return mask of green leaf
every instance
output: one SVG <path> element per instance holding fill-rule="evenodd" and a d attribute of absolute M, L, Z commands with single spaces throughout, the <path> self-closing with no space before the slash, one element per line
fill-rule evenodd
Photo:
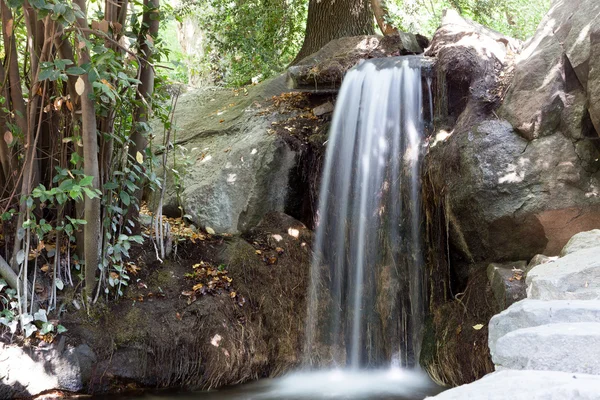
<path fill-rule="evenodd" d="M 33 332 L 37 331 L 37 327 L 34 325 L 30 323 L 26 325 L 25 325 L 24 329 L 25 333 L 25 337 L 27 338 L 33 334 Z"/>
<path fill-rule="evenodd" d="M 96 191 L 92 190 L 87 187 L 82 187 L 83 191 L 85 192 L 88 197 L 88 198 L 92 199 L 100 197 L 98 193 Z"/>
<path fill-rule="evenodd" d="M 118 184 L 114 182 L 108 182 L 104 184 L 104 189 L 107 190 L 113 190 L 117 188 L 118 188 Z"/>
<path fill-rule="evenodd" d="M 131 202 L 131 200 L 130 196 L 127 192 L 123 191 L 120 192 L 120 197 L 124 205 L 129 206 Z"/>
<path fill-rule="evenodd" d="M 33 317 L 35 321 L 47 322 L 48 321 L 47 318 L 46 310 L 42 309 L 40 309 L 36 313 L 35 312 Z"/>
<path fill-rule="evenodd" d="M 42 335 L 44 335 L 54 330 L 54 326 L 53 324 L 48 322 L 44 322 L 40 331 Z"/>
<path fill-rule="evenodd" d="M 75 67 L 71 67 L 66 70 L 66 73 L 70 75 L 82 75 L 86 73 L 86 72 L 83 68 L 76 66 Z"/>
<path fill-rule="evenodd" d="M 88 186 L 92 185 L 93 181 L 93 176 L 84 176 L 79 183 L 80 186 Z"/>

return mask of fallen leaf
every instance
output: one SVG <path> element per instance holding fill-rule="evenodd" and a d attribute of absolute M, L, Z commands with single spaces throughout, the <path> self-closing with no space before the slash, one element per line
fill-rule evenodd
<path fill-rule="evenodd" d="M 478 325 L 474 325 L 473 328 L 475 330 L 480 330 L 485 326 L 482 324 L 476 324 Z"/>
<path fill-rule="evenodd" d="M 207 233 L 211 235 L 215 235 L 216 231 L 215 233 L 214 229 L 208 226 L 207 225 L 205 229 Z"/>
<path fill-rule="evenodd" d="M 143 164 L 144 158 L 141 152 L 138 151 L 136 154 L 136 160 L 139 164 Z"/>
<path fill-rule="evenodd" d="M 236 297 L 236 293 L 237 292 L 234 291 L 230 292 L 230 296 L 231 298 L 235 298 Z"/>
<path fill-rule="evenodd" d="M 4 139 L 7 144 L 10 145 L 12 144 L 14 138 L 12 133 L 10 131 L 6 131 L 4 134 Z"/>
<path fill-rule="evenodd" d="M 261 250 L 257 250 L 254 252 L 258 255 L 261 255 L 262 253 L 262 251 Z"/>
<path fill-rule="evenodd" d="M 220 343 L 222 339 L 222 337 L 218 334 L 216 334 L 211 340 L 211 344 L 216 347 L 219 347 Z"/>
<path fill-rule="evenodd" d="M 273 265 L 277 263 L 278 259 L 278 258 L 274 256 L 271 256 L 267 258 L 266 261 L 268 265 Z"/>
<path fill-rule="evenodd" d="M 195 285 L 194 284 L 193 289 L 195 291 L 200 290 L 204 285 L 201 283 L 199 283 Z"/>

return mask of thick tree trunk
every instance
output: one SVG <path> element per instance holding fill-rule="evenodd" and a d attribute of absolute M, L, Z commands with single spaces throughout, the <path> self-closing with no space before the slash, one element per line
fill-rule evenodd
<path fill-rule="evenodd" d="M 342 37 L 374 34 L 373 14 L 369 4 L 369 0 L 310 0 L 309 5 L 306 33 L 303 45 L 293 64 L 297 63 L 304 58 L 317 51 L 330 41 Z"/>

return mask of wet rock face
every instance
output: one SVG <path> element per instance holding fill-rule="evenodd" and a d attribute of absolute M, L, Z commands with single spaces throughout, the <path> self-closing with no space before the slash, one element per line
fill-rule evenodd
<path fill-rule="evenodd" d="M 428 170 L 440 192 L 445 194 L 444 203 L 455 267 L 462 278 L 467 274 L 461 269 L 470 264 L 530 259 L 537 254 L 556 256 L 574 233 L 600 227 L 600 154 L 596 146 L 600 141 L 594 127 L 590 88 L 594 88 L 593 67 L 589 60 L 593 55 L 594 31 L 600 20 L 600 5 L 593 2 L 569 2 L 557 1 L 536 34 L 519 54 L 516 42 L 462 21 L 458 16 L 447 15 L 442 26 L 436 34 L 427 53 L 438 57 L 438 106 L 447 108 L 436 113 L 446 129 L 431 149 L 427 160 Z M 464 78 L 468 89 L 464 94 L 459 84 L 450 82 L 451 75 Z M 511 61 L 515 56 L 514 77 L 510 81 Z M 452 98 L 463 98 L 464 104 L 457 106 Z M 505 86 L 508 90 L 501 103 Z M 577 31 L 578 41 L 572 37 Z"/>
<path fill-rule="evenodd" d="M 540 299 L 590 299 L 597 291 L 597 261 L 584 248 L 597 243 L 595 231 L 574 238 L 562 259 L 555 260 L 571 237 L 580 232 L 600 228 L 600 171 L 597 127 L 594 107 L 598 105 L 594 92 L 600 81 L 594 61 L 600 23 L 600 2 L 554 0 L 552 9 L 533 38 L 522 51 L 516 42 L 450 14 L 446 15 L 426 54 L 436 57 L 436 135 L 431 140 L 425 166 L 428 218 L 431 301 L 437 337 L 432 344 L 445 352 L 438 352 L 433 362 L 423 364 L 435 376 L 455 385 L 469 382 L 489 371 L 491 360 L 485 351 L 474 351 L 473 338 L 464 337 L 466 322 L 457 327 L 451 314 L 444 311 L 465 303 L 469 314 L 479 311 L 477 322 L 486 325 L 495 310 L 477 310 L 477 302 L 467 304 L 461 294 L 473 292 L 495 304 L 498 312 L 510 304 L 502 295 L 506 288 L 498 268 L 491 268 L 489 281 L 473 280 L 488 264 L 522 260 L 530 262 L 520 282 L 529 284 L 529 297 Z M 454 373 L 470 363 L 482 366 L 458 376 Z M 476 355 L 468 362 L 457 363 L 464 352 Z M 576 272 L 560 271 L 559 260 L 573 268 Z M 549 335 L 554 333 L 534 330 L 531 337 Z M 526 346 L 511 354 L 505 354 L 507 360 L 525 350 Z M 460 332 L 456 337 L 439 333 Z M 596 336 L 586 343 L 596 344 Z M 568 254 L 570 246 L 576 253 Z"/>
<path fill-rule="evenodd" d="M 383 37 L 375 35 L 369 36 L 343 37 L 330 42 L 317 52 L 300 61 L 297 65 L 288 68 L 288 84 L 290 88 L 313 92 L 336 92 L 340 87 L 344 76 L 347 71 L 361 61 L 367 59 L 416 54 L 421 54 L 429 42 L 424 36 L 401 32 Z"/>

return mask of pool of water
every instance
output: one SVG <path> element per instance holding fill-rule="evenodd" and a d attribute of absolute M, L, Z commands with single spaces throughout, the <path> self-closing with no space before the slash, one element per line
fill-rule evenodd
<path fill-rule="evenodd" d="M 164 400 L 168 399 L 187 400 L 197 399 L 204 400 L 273 400 L 277 399 L 298 400 L 343 399 L 420 400 L 440 393 L 443 389 L 436 385 L 422 372 L 399 369 L 350 371 L 342 370 L 336 370 L 294 373 L 280 378 L 270 379 L 265 379 L 242 385 L 217 390 L 196 392 L 184 392 L 160 391 L 134 395 L 122 395 L 117 399 L 126 400 Z"/>

